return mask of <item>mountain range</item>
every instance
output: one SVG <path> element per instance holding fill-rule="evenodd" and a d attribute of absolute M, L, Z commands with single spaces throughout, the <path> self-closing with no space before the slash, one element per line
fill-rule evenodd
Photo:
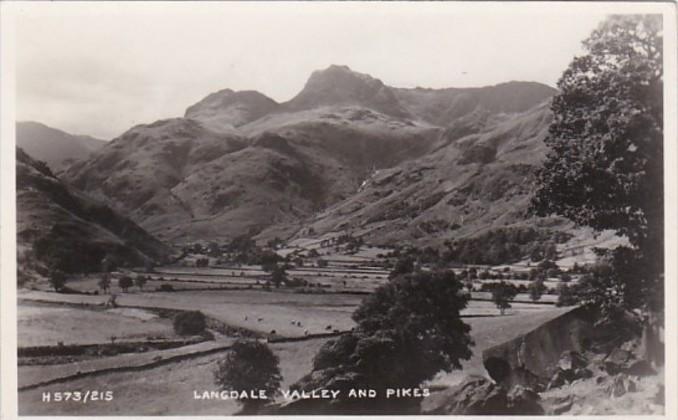
<path fill-rule="evenodd" d="M 171 244 L 200 240 L 227 240 L 240 235 L 250 235 L 259 240 L 351 231 L 374 243 L 410 242 L 436 244 L 451 238 L 471 236 L 495 227 L 538 222 L 526 213 L 535 168 L 540 165 L 546 150 L 543 142 L 551 117 L 548 104 L 556 89 L 534 82 L 512 82 L 480 88 L 410 89 L 390 87 L 374 77 L 353 71 L 345 66 L 332 66 L 312 74 L 303 89 L 290 101 L 279 103 L 256 91 L 221 90 L 188 107 L 184 116 L 136 126 L 71 164 L 59 174 L 62 181 L 129 218 L 156 237 Z"/>

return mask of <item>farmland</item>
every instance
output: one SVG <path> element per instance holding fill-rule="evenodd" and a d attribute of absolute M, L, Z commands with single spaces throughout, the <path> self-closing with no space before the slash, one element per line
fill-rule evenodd
<path fill-rule="evenodd" d="M 136 343 L 132 350 L 99 352 L 84 358 L 46 357 L 20 361 L 19 376 L 22 415 L 101 413 L 103 403 L 107 414 L 230 414 L 239 409 L 232 401 L 202 401 L 193 399 L 192 390 L 213 390 L 212 373 L 215 364 L 235 338 L 244 334 L 265 339 L 280 358 L 284 388 L 289 386 L 310 371 L 313 358 L 323 342 L 354 327 L 351 315 L 366 295 L 388 280 L 389 271 L 383 267 L 383 250 L 366 248 L 351 254 L 320 248 L 310 241 L 303 250 L 315 249 L 323 253 L 315 259 L 306 257 L 303 264 L 287 268 L 286 275 L 296 283 L 274 287 L 270 281 L 271 273 L 254 264 L 218 264 L 210 259 L 207 267 L 195 267 L 195 261 L 208 258 L 204 255 L 188 255 L 182 262 L 169 266 L 120 271 L 112 274 L 110 288 L 105 291 L 100 288 L 101 274 L 77 275 L 67 280 L 68 293 L 56 293 L 45 286 L 19 290 L 19 348 L 38 347 L 47 352 L 67 346 L 96 345 L 107 349 L 114 343 Z M 527 294 L 520 293 L 504 316 L 500 316 L 489 292 L 480 291 L 482 284 L 495 280 L 473 280 L 472 300 L 461 315 L 472 328 L 471 334 L 475 343 L 473 357 L 463 363 L 463 373 L 483 373 L 481 354 L 484 349 L 512 338 L 568 310 L 554 307 L 555 295 L 545 295 L 537 302 L 532 302 Z M 47 405 L 39 403 L 41 392 L 65 389 L 111 389 L 119 400 L 76 408 L 75 404 Z M 182 343 L 171 327 L 174 314 L 197 309 L 207 316 L 210 334 L 200 341 Z M 435 377 L 433 384 L 448 385 L 459 380 L 459 371 Z M 525 271 L 525 267 L 472 267 L 482 270 L 507 273 Z M 122 289 L 118 281 L 121 277 L 144 278 L 144 283 Z M 137 344 L 151 341 L 179 344 L 162 347 Z M 505 274 L 506 282 L 526 285 L 525 280 Z M 558 279 L 547 279 L 546 287 L 555 287 Z M 116 296 L 114 307 L 109 307 L 112 294 Z M 454 267 L 457 274 L 470 267 Z M 316 261 L 321 258 L 327 262 L 321 266 Z M 144 404 L 152 397 L 153 405 Z M 283 249 L 280 255 L 291 252 Z"/>

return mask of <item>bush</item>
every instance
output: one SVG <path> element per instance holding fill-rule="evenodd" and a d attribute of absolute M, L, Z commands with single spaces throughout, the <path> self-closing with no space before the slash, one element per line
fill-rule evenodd
<path fill-rule="evenodd" d="M 49 273 L 49 282 L 51 287 L 53 287 L 56 292 L 61 292 L 65 286 L 66 280 L 66 276 L 64 272 L 60 270 L 54 270 Z"/>
<path fill-rule="evenodd" d="M 566 284 L 562 283 L 557 286 L 556 293 L 558 294 L 558 298 L 556 306 L 570 306 L 578 304 L 578 299 L 573 292 L 572 288 Z"/>
<path fill-rule="evenodd" d="M 540 279 L 537 279 L 530 283 L 529 288 L 530 297 L 532 301 L 536 301 L 540 300 L 543 294 L 545 293 L 546 289 L 544 281 Z"/>
<path fill-rule="evenodd" d="M 202 312 L 198 311 L 180 312 L 174 319 L 173 326 L 176 333 L 183 336 L 201 334 L 206 329 L 206 317 Z"/>
<path fill-rule="evenodd" d="M 156 290 L 164 292 L 174 292 L 175 290 L 172 284 L 161 284 Z"/>
<path fill-rule="evenodd" d="M 143 288 L 147 281 L 147 278 L 144 276 L 140 274 L 138 274 L 135 278 L 135 285 L 141 290 L 143 290 Z"/>
<path fill-rule="evenodd" d="M 99 288 L 105 293 L 109 290 L 111 283 L 110 275 L 106 272 L 102 273 L 101 277 L 98 283 Z"/>
<path fill-rule="evenodd" d="M 409 256 L 401 256 L 396 262 L 394 268 L 389 275 L 389 280 L 403 274 L 411 273 L 415 270 L 414 259 Z"/>
<path fill-rule="evenodd" d="M 218 364 L 214 374 L 215 383 L 220 389 L 228 391 L 247 392 L 254 390 L 264 390 L 269 398 L 279 389 L 281 380 L 279 365 L 279 359 L 266 344 L 256 341 L 237 340 L 233 345 L 232 349 Z M 255 413 L 257 408 L 268 400 L 242 399 L 238 400 L 243 406 L 243 413 Z"/>
<path fill-rule="evenodd" d="M 127 276 L 122 276 L 118 281 L 118 286 L 126 293 L 128 289 L 133 286 L 133 281 L 131 277 Z"/>

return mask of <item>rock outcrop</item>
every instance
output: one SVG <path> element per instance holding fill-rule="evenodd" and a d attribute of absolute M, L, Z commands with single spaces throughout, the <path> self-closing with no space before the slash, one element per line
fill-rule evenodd
<path fill-rule="evenodd" d="M 481 376 L 470 376 L 458 385 L 436 394 L 423 402 L 422 409 L 422 414 L 445 415 L 536 415 L 545 414 L 539 403 L 540 397 L 533 389 L 517 386 L 508 392 L 504 388 Z"/>
<path fill-rule="evenodd" d="M 519 385 L 527 386 L 539 391 L 543 390 L 554 380 L 559 383 L 588 375 L 584 370 L 586 362 L 581 355 L 588 351 L 606 354 L 621 343 L 628 340 L 633 334 L 632 320 L 620 320 L 615 327 L 601 328 L 596 324 L 597 315 L 589 309 L 580 307 L 546 323 L 532 331 L 510 341 L 483 351 L 484 365 L 491 377 L 498 383 L 508 387 Z"/>

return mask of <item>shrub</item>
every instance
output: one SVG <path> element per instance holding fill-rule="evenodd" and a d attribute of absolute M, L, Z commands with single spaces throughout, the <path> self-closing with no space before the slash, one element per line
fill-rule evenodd
<path fill-rule="evenodd" d="M 136 286 L 141 290 L 143 290 L 143 288 L 147 281 L 147 278 L 144 276 L 140 274 L 138 274 L 135 278 L 135 280 L 134 281 Z"/>
<path fill-rule="evenodd" d="M 166 284 L 161 284 L 156 290 L 164 292 L 171 292 L 175 291 L 173 285 L 164 283 Z"/>
<path fill-rule="evenodd" d="M 389 280 L 403 274 L 412 273 L 415 268 L 414 263 L 414 259 L 407 255 L 398 258 L 396 262 L 394 268 L 389 275 Z"/>
<path fill-rule="evenodd" d="M 105 293 L 110 289 L 111 282 L 110 275 L 107 273 L 102 273 L 102 277 L 100 279 L 98 283 L 99 288 Z"/>
<path fill-rule="evenodd" d="M 49 282 L 51 287 L 57 292 L 61 292 L 65 286 L 66 280 L 66 276 L 64 272 L 60 270 L 52 270 L 49 274 Z"/>
<path fill-rule="evenodd" d="M 233 345 L 231 350 L 224 359 L 220 360 L 214 373 L 215 384 L 223 390 L 242 392 L 249 392 L 253 390 L 264 390 L 269 398 L 280 388 L 281 376 L 279 366 L 279 359 L 266 344 L 256 341 L 237 340 Z M 243 413 L 256 413 L 257 408 L 264 404 L 267 400 L 247 399 L 238 400 L 243 406 Z"/>
<path fill-rule="evenodd" d="M 540 300 L 542 296 L 546 290 L 544 283 L 544 281 L 540 279 L 537 279 L 530 283 L 529 288 L 529 292 L 531 300 L 536 302 L 536 301 Z"/>
<path fill-rule="evenodd" d="M 196 335 L 204 332 L 206 325 L 206 319 L 204 314 L 199 311 L 180 312 L 174 319 L 173 326 L 176 333 L 183 336 L 190 335 Z"/>
<path fill-rule="evenodd" d="M 118 286 L 125 292 L 129 291 L 128 290 L 130 286 L 131 288 L 133 284 L 133 281 L 131 277 L 127 276 L 122 276 L 118 281 Z"/>
<path fill-rule="evenodd" d="M 572 288 L 566 284 L 562 283 L 557 286 L 556 292 L 558 295 L 558 299 L 556 305 L 559 306 L 570 306 L 578 304 L 578 300 L 573 292 Z"/>

